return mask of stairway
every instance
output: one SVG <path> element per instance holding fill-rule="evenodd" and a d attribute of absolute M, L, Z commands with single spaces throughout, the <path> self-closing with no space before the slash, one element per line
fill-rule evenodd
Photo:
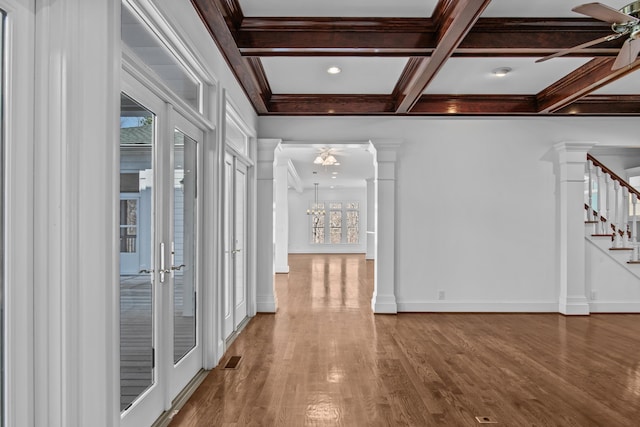
<path fill-rule="evenodd" d="M 640 260 L 637 223 L 640 218 L 639 192 L 596 159 L 589 155 L 585 173 L 585 241 L 586 271 L 585 277 L 588 298 L 591 312 L 640 312 L 640 279 Z"/>

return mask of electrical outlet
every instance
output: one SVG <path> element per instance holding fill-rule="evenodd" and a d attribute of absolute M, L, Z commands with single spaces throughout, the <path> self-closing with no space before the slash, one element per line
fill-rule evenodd
<path fill-rule="evenodd" d="M 445 291 L 441 290 L 439 290 L 438 293 L 438 299 L 440 300 L 444 300 L 445 298 Z"/>

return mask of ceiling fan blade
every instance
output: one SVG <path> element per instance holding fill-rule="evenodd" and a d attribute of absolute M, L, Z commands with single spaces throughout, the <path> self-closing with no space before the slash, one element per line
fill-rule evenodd
<path fill-rule="evenodd" d="M 624 34 L 613 34 L 590 41 L 567 49 L 562 50 L 548 56 L 539 59 L 534 62 L 538 63 L 557 57 L 565 55 L 569 53 L 583 49 L 600 43 L 614 40 L 622 36 Z"/>
<path fill-rule="evenodd" d="M 574 7 L 572 11 L 583 14 L 608 23 L 615 24 L 621 24 L 629 22 L 638 22 L 639 20 L 632 16 L 623 13 L 615 9 L 595 1 L 594 3 L 589 3 Z"/>
<path fill-rule="evenodd" d="M 638 56 L 640 52 L 640 39 L 628 39 L 623 45 L 612 67 L 612 70 L 616 70 L 627 66 L 631 64 L 635 61 Z"/>

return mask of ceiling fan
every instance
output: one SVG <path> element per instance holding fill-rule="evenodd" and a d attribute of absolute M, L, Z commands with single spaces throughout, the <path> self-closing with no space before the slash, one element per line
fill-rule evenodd
<path fill-rule="evenodd" d="M 572 11 L 606 22 L 611 24 L 611 28 L 614 33 L 567 49 L 562 50 L 551 55 L 539 59 L 535 62 L 540 62 L 557 57 L 604 42 L 612 41 L 624 36 L 628 36 L 620 50 L 612 66 L 612 70 L 616 70 L 629 65 L 635 61 L 640 51 L 640 1 L 635 1 L 618 10 L 597 2 L 584 4 L 573 8 Z"/>
<path fill-rule="evenodd" d="M 327 166 L 336 166 L 341 164 L 339 162 L 334 155 L 338 150 L 331 148 L 322 148 L 319 152 L 313 163 L 318 165 Z"/>

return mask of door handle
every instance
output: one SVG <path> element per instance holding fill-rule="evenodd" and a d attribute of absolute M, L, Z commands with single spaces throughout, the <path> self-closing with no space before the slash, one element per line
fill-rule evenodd
<path fill-rule="evenodd" d="M 144 273 L 149 273 L 149 274 L 154 272 L 154 270 L 142 269 L 139 272 L 139 274 Z"/>
<path fill-rule="evenodd" d="M 171 266 L 171 270 L 174 271 L 179 271 L 184 267 L 186 267 L 186 265 L 184 264 L 179 265 L 181 266 Z"/>
<path fill-rule="evenodd" d="M 232 252 L 233 254 L 241 252 L 241 249 L 234 249 Z"/>

